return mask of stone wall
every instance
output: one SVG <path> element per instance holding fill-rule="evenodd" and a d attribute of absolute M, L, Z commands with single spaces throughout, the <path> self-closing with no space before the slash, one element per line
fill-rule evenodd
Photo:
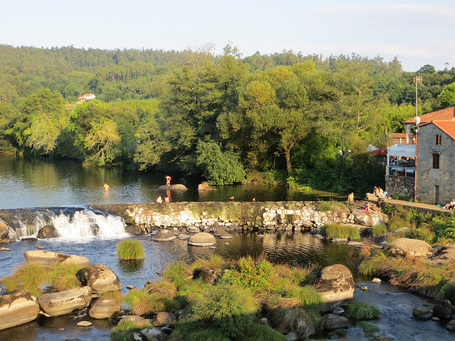
<path fill-rule="evenodd" d="M 399 199 L 403 199 L 405 200 L 409 198 L 414 198 L 415 178 L 413 177 L 407 177 L 400 175 L 394 176 L 396 175 L 385 176 L 385 189 L 388 193 L 388 197 L 394 197 L 398 196 Z"/>
<path fill-rule="evenodd" d="M 433 204 L 444 204 L 451 201 L 455 196 L 455 169 L 454 165 L 455 155 L 455 141 L 440 129 L 432 123 L 421 127 L 418 135 L 417 146 L 418 159 L 417 160 L 417 198 L 419 201 Z M 439 153 L 439 169 L 433 168 L 433 153 Z M 441 145 L 436 144 L 436 135 L 441 135 Z M 436 194 L 439 190 L 439 195 Z"/>
<path fill-rule="evenodd" d="M 109 210 L 114 213 L 123 216 L 127 223 L 138 226 L 147 231 L 157 228 L 166 228 L 194 226 L 203 228 L 217 223 L 224 226 L 254 229 L 267 229 L 271 230 L 278 229 L 299 230 L 307 228 L 316 228 L 329 223 L 356 224 L 367 226 L 387 222 L 387 216 L 381 213 L 368 212 L 340 203 L 333 203 L 331 209 L 323 212 L 319 207 L 320 203 L 316 202 L 177 202 L 175 203 L 161 203 L 133 204 L 126 207 L 108 207 L 101 205 L 92 206 L 98 209 Z"/>

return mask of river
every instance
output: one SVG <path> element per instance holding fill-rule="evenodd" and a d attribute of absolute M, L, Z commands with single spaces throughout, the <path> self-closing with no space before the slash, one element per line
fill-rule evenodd
<path fill-rule="evenodd" d="M 253 256 L 263 255 L 272 262 L 305 266 L 309 264 L 318 264 L 322 266 L 341 263 L 349 267 L 353 273 L 357 282 L 368 286 L 368 291 L 355 290 L 355 297 L 378 307 L 382 313 L 381 319 L 372 322 L 381 328 L 379 335 L 397 340 L 435 341 L 455 339 L 454 335 L 436 321 L 419 322 L 412 319 L 412 308 L 431 304 L 424 299 L 385 283 L 373 284 L 370 280 L 359 275 L 356 270 L 357 251 L 347 246 L 323 241 L 308 233 L 266 233 L 263 237 L 253 233 L 236 233 L 229 243 L 219 240 L 215 250 L 188 246 L 186 242 L 178 240 L 168 243 L 159 243 L 152 241 L 149 235 L 138 236 L 147 252 L 143 262 L 134 263 L 123 262 L 118 259 L 115 251 L 117 242 L 126 237 L 121 222 L 115 233 L 98 236 L 85 235 L 77 222 L 85 217 L 79 217 L 68 221 L 57 216 L 55 223 L 62 230 L 62 238 L 42 240 L 23 240 L 6 245 L 11 251 L 0 252 L 0 278 L 9 275 L 24 261 L 24 252 L 42 247 L 47 250 L 81 255 L 89 258 L 92 264 L 106 264 L 119 276 L 124 294 L 128 284 L 141 288 L 147 280 L 157 280 L 158 274 L 171 262 L 178 260 L 191 262 L 198 258 L 216 254 L 228 257 Z M 45 159 L 28 160 L 9 156 L 0 156 L 0 209 L 35 207 L 71 207 L 101 203 L 149 202 L 163 193 L 157 188 L 164 183 L 164 174 L 137 173 L 116 169 L 103 169 L 83 166 L 73 161 L 50 162 Z M 55 318 L 42 317 L 28 324 L 0 331 L 0 340 L 30 341 L 35 340 L 57 341 L 74 338 L 84 341 L 99 340 L 109 340 L 109 333 L 113 325 L 107 321 L 91 320 L 95 325 L 89 328 L 76 327 L 76 323 L 81 320 L 90 320 L 86 314 L 73 314 Z M 257 201 L 272 200 L 309 200 L 330 198 L 333 194 L 321 193 L 300 193 L 273 186 L 229 186 L 200 195 L 196 188 L 197 184 L 175 176 L 172 183 L 186 183 L 188 191 L 172 193 L 172 201 L 227 201 L 234 194 L 235 200 L 248 201 L 254 196 Z M 358 341 L 367 340 L 360 328 L 352 325 L 343 340 Z M 106 182 L 112 187 L 107 195 L 103 190 L 102 186 Z M 102 227 L 105 221 L 96 221 Z M 107 225 L 112 226 L 113 222 L 108 220 Z"/>

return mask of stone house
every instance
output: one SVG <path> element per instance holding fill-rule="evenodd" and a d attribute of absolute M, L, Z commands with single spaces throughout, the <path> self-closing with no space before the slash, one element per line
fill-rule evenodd
<path fill-rule="evenodd" d="M 455 196 L 455 120 L 450 121 L 434 121 L 422 123 L 418 125 L 417 161 L 416 196 L 417 200 L 424 202 L 438 204 L 444 204 L 451 201 Z"/>
<path fill-rule="evenodd" d="M 386 190 L 391 197 L 398 196 L 402 198 L 413 198 L 418 201 L 435 204 L 450 202 L 455 195 L 455 107 L 448 108 L 421 115 L 404 122 L 406 129 L 406 139 L 404 143 L 398 143 L 388 148 L 386 175 Z M 416 127 L 416 133 L 415 140 L 411 138 L 411 127 Z"/>

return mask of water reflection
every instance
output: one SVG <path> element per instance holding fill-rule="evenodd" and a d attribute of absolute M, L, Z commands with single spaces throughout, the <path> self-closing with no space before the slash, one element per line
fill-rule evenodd
<path fill-rule="evenodd" d="M 211 191 L 197 191 L 197 183 L 180 176 L 173 175 L 173 183 L 186 184 L 188 191 L 162 190 L 158 186 L 165 184 L 164 173 L 152 172 L 147 173 L 116 168 L 103 168 L 84 165 L 79 162 L 70 160 L 51 160 L 43 158 L 26 159 L 8 155 L 0 155 L 0 208 L 4 209 L 32 207 L 71 206 L 93 204 L 128 203 L 141 203 L 155 201 L 158 195 L 170 197 L 170 201 L 230 201 L 229 197 L 234 197 L 236 201 L 250 201 L 254 198 L 258 201 L 276 201 L 328 199 L 345 199 L 336 194 L 321 192 L 301 192 L 293 191 L 281 186 L 247 185 L 223 186 Z M 103 186 L 106 182 L 110 187 L 109 191 L 104 191 Z"/>
<path fill-rule="evenodd" d="M 122 272 L 127 273 L 133 273 L 138 272 L 143 270 L 144 264 L 144 259 L 131 260 L 127 260 L 119 259 L 118 264 Z"/>

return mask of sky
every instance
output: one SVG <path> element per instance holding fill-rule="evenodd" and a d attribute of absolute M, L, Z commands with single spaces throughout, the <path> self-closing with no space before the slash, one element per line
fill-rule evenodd
<path fill-rule="evenodd" d="M 1 17 L 0 24 L 0 44 L 17 46 L 52 47 L 73 46 L 78 48 L 121 49 L 125 48 L 174 50 L 201 49 L 210 46 L 213 53 L 220 55 L 227 44 L 237 47 L 245 58 L 255 53 L 268 54 L 290 50 L 303 55 L 316 54 L 324 57 L 355 54 L 367 58 L 382 57 L 386 63 L 397 57 L 405 71 L 416 71 L 426 64 L 432 65 L 438 70 L 455 67 L 455 0 L 415 0 L 411 1 L 365 0 L 228 0 L 189 0 L 130 0 L 126 1 L 110 0 L 75 1 L 61 0 L 0 0 Z"/>

